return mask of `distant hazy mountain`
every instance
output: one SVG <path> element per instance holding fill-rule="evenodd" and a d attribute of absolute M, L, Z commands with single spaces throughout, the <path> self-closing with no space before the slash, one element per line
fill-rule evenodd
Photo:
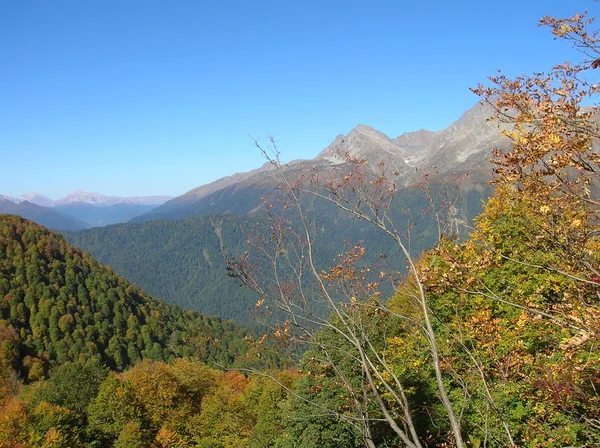
<path fill-rule="evenodd" d="M 172 197 L 163 195 L 123 197 L 117 196 L 105 196 L 96 192 L 88 192 L 77 190 L 58 200 L 54 200 L 38 193 L 29 192 L 17 197 L 13 197 L 0 194 L 0 199 L 5 199 L 15 203 L 19 203 L 25 201 L 38 205 L 46 207 L 77 203 L 83 203 L 106 206 L 117 204 L 129 204 L 152 205 L 157 206 L 173 198 Z"/>
<path fill-rule="evenodd" d="M 91 227 L 84 222 L 75 218 L 63 215 L 51 208 L 41 206 L 25 201 L 15 203 L 5 199 L 0 198 L 0 213 L 18 215 L 24 218 L 31 220 L 52 230 L 70 230 L 77 231 Z"/>
<path fill-rule="evenodd" d="M 159 205 L 172 198 L 167 196 L 128 197 L 106 196 L 94 192 L 90 193 L 82 191 L 76 191 L 71 193 L 64 198 L 54 203 L 54 209 L 64 215 L 70 216 L 85 222 L 91 227 L 97 227 L 126 222 L 137 216 L 141 215 L 150 211 Z"/>
<path fill-rule="evenodd" d="M 99 227 L 126 222 L 137 216 L 141 215 L 150 211 L 156 207 L 156 205 L 149 205 L 134 203 L 119 203 L 108 205 L 105 203 L 100 205 L 92 203 L 80 202 L 73 202 L 69 203 L 58 204 L 53 207 L 58 213 L 78 219 L 88 224 L 88 227 Z"/>
<path fill-rule="evenodd" d="M 64 198 L 54 202 L 54 206 L 70 204 L 80 203 L 103 206 L 109 206 L 117 204 L 136 204 L 150 206 L 157 206 L 173 198 L 169 196 L 141 196 L 131 197 L 105 196 L 95 192 L 87 192 L 78 190 L 69 194 Z"/>
<path fill-rule="evenodd" d="M 354 157 L 368 160 L 368 164 L 373 170 L 383 160 L 390 169 L 399 173 L 398 184 L 405 187 L 419 183 L 427 172 L 444 177 L 456 172 L 474 171 L 489 172 L 489 161 L 493 147 L 501 149 L 508 147 L 508 139 L 500 134 L 496 124 L 488 120 L 493 112 L 490 106 L 478 104 L 461 116 L 455 123 L 444 129 L 436 132 L 423 130 L 407 133 L 393 139 L 368 126 L 359 125 L 347 135 L 340 135 L 314 159 L 291 161 L 285 168 L 292 177 L 297 173 L 310 170 L 325 171 L 339 168 L 346 163 L 343 153 Z M 261 204 L 262 198 L 269 195 L 281 182 L 281 177 L 271 164 L 267 163 L 262 167 L 246 173 L 239 173 L 196 188 L 167 202 L 132 221 L 140 222 L 163 218 L 178 219 L 193 216 L 217 213 L 245 214 L 255 211 Z"/>
<path fill-rule="evenodd" d="M 16 205 L 26 203 L 51 209 L 53 213 L 61 215 L 79 223 L 80 228 L 86 228 L 126 222 L 137 216 L 148 212 L 173 197 L 167 196 L 145 196 L 129 197 L 105 196 L 95 192 L 90 193 L 78 190 L 59 200 L 54 200 L 37 193 L 27 193 L 15 198 L 0 194 L 0 198 Z M 50 228 L 60 230 L 76 230 L 71 224 L 64 224 L 58 223 L 58 228 L 55 221 L 50 221 L 54 224 Z M 29 216 L 20 215 L 26 218 L 31 219 L 43 225 L 47 225 L 48 220 L 40 221 L 35 219 L 29 211 Z M 38 210 L 36 216 L 46 213 Z M 27 209 L 26 206 L 20 209 Z M 51 213 L 46 216 L 53 216 Z"/>
<path fill-rule="evenodd" d="M 40 194 L 36 193 L 29 192 L 22 195 L 15 199 L 13 202 L 20 203 L 26 201 L 30 202 L 30 203 L 45 207 L 52 207 L 53 201 L 47 197 Z"/>

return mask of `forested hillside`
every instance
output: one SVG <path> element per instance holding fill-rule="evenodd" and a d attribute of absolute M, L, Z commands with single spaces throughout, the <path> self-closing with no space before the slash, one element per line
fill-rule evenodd
<path fill-rule="evenodd" d="M 250 326 L 257 324 L 252 311 L 256 296 L 248 290 L 240 288 L 237 282 L 228 277 L 226 269 L 228 259 L 247 251 L 247 243 L 264 232 L 263 223 L 268 218 L 264 211 L 250 216 L 223 214 L 187 218 L 178 221 L 164 220 L 116 225 L 79 232 L 64 232 L 65 237 L 74 245 L 86 251 L 156 297 L 160 297 L 168 302 L 211 315 L 216 315 Z M 436 224 L 427 192 L 432 195 L 440 212 L 446 213 L 450 199 L 457 208 L 455 219 L 469 223 L 480 211 L 492 189 L 481 180 L 458 176 L 452 179 L 438 179 L 429 183 L 426 191 L 424 186 L 406 189 L 395 197 L 392 218 L 407 230 L 410 225 L 413 239 L 411 252 L 416 255 L 433 245 L 437 237 Z M 371 226 L 339 210 L 335 206 L 306 195 L 303 201 L 311 220 L 311 230 L 319 242 L 313 258 L 321 269 L 327 269 L 335 262 L 343 241 L 364 241 L 368 251 L 366 257 L 371 263 L 383 264 L 382 254 L 386 255 L 385 264 L 396 263 L 400 272 L 404 270 L 400 255 L 387 236 L 374 232 Z M 387 288 L 386 293 L 391 294 L 394 290 Z"/>
<path fill-rule="evenodd" d="M 122 374 L 117 374 L 96 363 L 68 362 L 51 371 L 49 379 L 24 387 L 18 395 L 0 396 L 0 446 L 13 448 L 48 447 L 80 448 L 87 447 L 242 447 L 289 446 L 293 441 L 286 431 L 282 412 L 286 412 L 288 389 L 293 387 L 299 374 L 291 371 L 272 372 L 279 383 L 257 375 L 245 376 L 237 372 L 226 372 L 209 367 L 196 360 L 185 358 L 177 358 L 168 363 L 160 361 L 144 360 Z"/>
<path fill-rule="evenodd" d="M 153 298 L 83 252 L 73 248 L 60 236 L 18 216 L 0 215 L 0 298 L 0 324 L 5 346 L 12 348 L 3 352 L 3 363 L 13 367 L 23 378 L 38 379 L 53 365 L 85 359 L 96 359 L 116 370 L 123 370 L 141 359 L 168 360 L 176 356 L 193 356 L 206 362 L 215 361 L 229 366 L 248 349 L 242 339 L 249 334 L 234 324 L 169 305 Z"/>
<path fill-rule="evenodd" d="M 185 446 L 193 440 L 219 441 L 222 434 L 235 426 L 240 443 L 248 443 L 260 433 L 262 441 L 276 438 L 282 430 L 273 425 L 278 404 L 286 395 L 285 390 L 260 378 L 248 379 L 240 374 L 226 374 L 216 368 L 234 367 L 252 368 L 281 365 L 282 359 L 267 343 L 257 350 L 250 333 L 229 321 L 208 317 L 156 300 L 83 252 L 73 248 L 59 235 L 15 215 L 0 215 L 0 380 L 0 447 L 60 446 L 65 447 L 102 446 Z M 296 374 L 279 372 L 280 377 L 288 387 L 292 386 Z M 221 421 L 234 407 L 238 411 Z M 116 374 L 127 369 L 126 375 Z"/>
<path fill-rule="evenodd" d="M 88 233 L 64 233 L 71 243 L 91 253 L 101 261 L 111 266 L 119 273 L 142 287 L 156 297 L 160 297 L 171 303 L 211 315 L 226 315 L 240 322 L 250 322 L 249 308 L 253 303 L 253 295 L 241 288 L 227 276 L 224 250 L 241 250 L 245 240 L 244 232 L 248 230 L 249 221 L 226 216 L 188 218 L 181 221 L 160 220 L 141 224 L 124 224 L 95 229 Z"/>

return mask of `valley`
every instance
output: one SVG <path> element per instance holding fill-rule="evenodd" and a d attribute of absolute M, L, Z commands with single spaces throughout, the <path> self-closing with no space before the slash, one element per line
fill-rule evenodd
<path fill-rule="evenodd" d="M 390 217 L 401 226 L 408 226 L 408 210 L 412 210 L 412 219 L 418 222 L 411 231 L 413 244 L 410 251 L 415 256 L 434 245 L 438 236 L 434 230 L 435 221 L 430 198 L 441 213 L 452 202 L 456 214 L 454 232 L 465 238 L 473 219 L 481 212 L 483 204 L 492 193 L 488 161 L 493 145 L 506 142 L 498 138 L 494 126 L 487 122 L 490 111 L 478 105 L 447 129 L 436 133 L 421 133 L 424 137 L 405 135 L 393 140 L 368 127 L 360 126 L 347 136 L 337 138 L 313 160 L 293 161 L 284 166 L 284 173 L 277 172 L 270 163 L 255 171 L 237 174 L 197 188 L 123 224 L 64 234 L 71 243 L 89 253 L 150 293 L 171 303 L 252 326 L 256 323 L 251 311 L 255 296 L 227 277 L 227 259 L 243 253 L 250 233 L 256 230 L 257 223 L 266 220 L 267 204 L 285 199 L 281 193 L 282 175 L 294 179 L 317 173 L 325 177 L 347 165 L 343 158 L 345 154 L 373 161 L 369 168 L 373 173 L 382 159 L 394 171 L 402 170 L 395 180 L 399 189 L 390 208 Z M 317 230 L 318 248 L 315 254 L 319 270 L 326 270 L 335 263 L 342 241 L 363 242 L 367 250 L 366 261 L 377 264 L 384 253 L 389 262 L 402 267 L 402 257 L 391 245 L 387 238 L 373 231 L 369 225 L 339 212 L 336 207 L 306 194 L 302 205 L 313 220 L 312 224 Z M 435 156 L 440 153 L 460 154 L 454 158 Z M 399 278 L 406 273 L 401 267 L 395 275 Z M 430 173 L 425 185 L 425 173 Z"/>

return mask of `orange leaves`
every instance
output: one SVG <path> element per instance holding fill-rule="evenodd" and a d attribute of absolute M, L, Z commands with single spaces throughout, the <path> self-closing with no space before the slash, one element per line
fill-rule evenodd
<path fill-rule="evenodd" d="M 465 328 L 471 331 L 473 336 L 478 339 L 478 346 L 489 348 L 498 343 L 499 339 L 501 336 L 500 332 L 502 321 L 500 318 L 494 317 L 489 307 L 485 307 L 473 313 L 471 317 L 465 321 Z"/>
<path fill-rule="evenodd" d="M 580 176 L 594 176 L 599 170 L 597 156 L 592 149 L 592 141 L 599 136 L 598 126 L 591 120 L 598 108 L 582 109 L 581 102 L 593 100 L 598 90 L 598 85 L 588 83 L 579 73 L 591 67 L 587 62 L 577 64 L 559 64 L 548 73 L 536 73 L 531 76 L 521 75 L 511 80 L 502 74 L 490 78 L 492 85 L 488 87 L 481 85 L 472 90 L 496 108 L 495 118 L 501 124 L 509 125 L 501 132 L 512 140 L 512 150 L 506 154 L 496 150 L 493 161 L 496 165 L 496 183 L 512 184 L 529 188 L 543 188 L 548 185 L 558 185 L 562 192 L 578 197 L 582 192 L 574 177 L 564 170 L 575 168 L 581 171 Z M 579 38 L 575 46 L 589 49 L 594 52 L 599 41 L 588 34 L 585 28 L 588 23 L 581 14 L 571 18 L 558 20 L 547 17 L 541 23 L 551 27 L 556 35 L 563 38 L 572 33 Z"/>
<path fill-rule="evenodd" d="M 235 371 L 228 371 L 223 374 L 219 382 L 223 386 L 228 389 L 233 396 L 238 396 L 244 392 L 248 384 L 248 378 L 240 373 Z"/>
<path fill-rule="evenodd" d="M 290 325 L 289 321 L 285 321 L 281 324 L 282 325 L 278 324 L 273 333 L 274 337 L 279 340 L 282 341 L 288 338 L 290 334 Z"/>
<path fill-rule="evenodd" d="M 363 266 L 359 269 L 357 265 L 365 253 L 365 249 L 360 243 L 353 246 L 344 254 L 339 254 L 340 263 L 329 268 L 329 271 L 322 271 L 320 275 L 324 279 L 329 281 L 329 286 L 337 288 L 337 292 L 344 296 L 347 301 L 340 306 L 345 307 L 348 302 L 353 306 L 358 303 L 378 298 L 382 295 L 378 289 L 380 284 L 379 280 L 385 278 L 386 274 L 383 270 L 377 274 L 368 266 Z"/>
<path fill-rule="evenodd" d="M 590 34 L 587 30 L 587 28 L 594 19 L 587 19 L 587 12 L 583 13 L 584 14 L 576 13 L 572 17 L 557 19 L 547 15 L 540 20 L 540 26 L 547 26 L 551 28 L 551 33 L 557 37 L 568 40 L 575 41 L 577 46 L 595 46 L 598 41 L 594 33 Z"/>
<path fill-rule="evenodd" d="M 0 416 L 0 446 L 13 447 L 26 447 L 25 443 L 28 438 L 26 433 L 25 426 L 28 417 L 25 403 L 17 398 L 12 398 L 2 405 Z"/>
<path fill-rule="evenodd" d="M 358 244 L 349 249 L 344 255 L 339 254 L 340 262 L 338 265 L 330 267 L 329 272 L 323 271 L 321 274 L 323 278 L 331 281 L 340 280 L 353 281 L 358 279 L 358 275 L 354 265 L 361 259 L 365 252 L 365 248 Z"/>

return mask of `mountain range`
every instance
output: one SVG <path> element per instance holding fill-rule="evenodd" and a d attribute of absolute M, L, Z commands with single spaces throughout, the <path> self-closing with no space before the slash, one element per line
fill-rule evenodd
<path fill-rule="evenodd" d="M 134 217 L 148 212 L 171 198 L 170 196 L 143 196 L 129 197 L 105 196 L 95 192 L 91 193 L 77 190 L 59 200 L 53 200 L 43 195 L 36 193 L 26 193 L 18 197 L 0 195 L 0 212 L 5 213 L 17 214 L 52 229 L 59 230 L 77 230 L 126 222 Z"/>
<path fill-rule="evenodd" d="M 489 182 L 492 172 L 489 160 L 492 148 L 508 148 L 508 140 L 499 133 L 496 125 L 488 120 L 492 113 L 490 107 L 478 104 L 447 128 L 437 132 L 422 130 L 391 138 L 369 126 L 359 125 L 346 135 L 340 135 L 313 159 L 291 161 L 278 170 L 270 162 L 248 173 L 238 173 L 198 187 L 122 224 L 64 234 L 70 242 L 88 252 L 152 294 L 169 302 L 210 314 L 233 319 L 250 326 L 253 319 L 250 310 L 255 299 L 248 291 L 239 288 L 226 274 L 227 257 L 245 251 L 246 237 L 264 219 L 265 199 L 276 199 L 281 194 L 282 174 L 291 180 L 315 173 L 339 175 L 349 169 L 347 156 L 363 160 L 367 171 L 377 172 L 384 160 L 386 169 L 396 172 L 397 192 L 389 216 L 402 225 L 407 225 L 407 209 L 418 215 L 432 206 L 422 186 L 423 180 L 427 175 L 430 188 L 439 192 L 443 202 L 451 195 L 455 201 L 455 229 L 466 234 L 466 226 L 458 227 L 458 223 L 468 223 L 481 212 L 483 204 L 492 192 Z M 367 249 L 365 261 L 379 263 L 381 253 L 401 268 L 404 264 L 399 253 L 390 253 L 391 242 L 377 234 L 367 223 L 342 214 L 333 206 L 308 196 L 304 200 L 305 211 L 313 218 L 318 240 L 315 256 L 319 269 L 328 269 L 337 259 L 343 241 L 362 241 Z M 423 218 L 412 230 L 411 250 L 415 255 L 434 244 L 436 237 L 435 222 L 431 215 L 423 214 Z"/>
<path fill-rule="evenodd" d="M 119 204 L 159 205 L 173 198 L 172 197 L 156 195 L 154 196 L 136 196 L 132 197 L 106 196 L 96 192 L 88 192 L 77 190 L 58 200 L 53 200 L 41 194 L 29 192 L 17 197 L 13 197 L 0 194 L 0 199 L 5 199 L 17 204 L 26 201 L 40 206 L 49 207 L 53 207 L 77 203 L 82 203 L 100 206 L 107 206 Z"/>
<path fill-rule="evenodd" d="M 389 174 L 393 171 L 397 190 L 389 215 L 401 225 L 408 225 L 407 209 L 419 214 L 432 206 L 422 187 L 425 177 L 430 187 L 453 197 L 456 207 L 454 212 L 455 230 L 466 235 L 466 227 L 458 223 L 469 223 L 482 209 L 482 205 L 492 192 L 489 182 L 492 172 L 490 163 L 491 149 L 507 149 L 510 141 L 498 131 L 498 125 L 490 120 L 493 111 L 489 105 L 477 104 L 448 127 L 439 131 L 418 130 L 392 138 L 366 125 L 358 125 L 346 135 L 339 135 L 313 159 L 291 161 L 277 168 L 269 162 L 254 170 L 229 176 L 191 190 L 171 200 L 165 196 L 124 198 L 77 191 L 57 201 L 30 192 L 18 198 L 0 198 L 0 212 L 18 214 L 51 228 L 63 231 L 70 242 L 88 252 L 152 294 L 169 302 L 250 325 L 252 317 L 248 313 L 254 297 L 239 288 L 225 275 L 226 257 L 243 251 L 247 235 L 264 217 L 266 199 L 274 201 L 281 195 L 282 175 L 291 180 L 319 176 L 339 176 L 351 169 L 348 158 L 362 160 L 365 171 L 373 174 L 385 167 Z M 374 234 L 367 224 L 343 215 L 330 204 L 323 204 L 308 196 L 303 199 L 306 212 L 314 218 L 314 227 L 319 230 L 319 244 L 315 256 L 321 270 L 335 263 L 341 241 L 363 241 L 368 250 L 365 260 L 376 263 L 380 254 L 389 252 L 389 242 Z M 423 213 L 423 218 L 412 231 L 411 250 L 415 255 L 434 244 L 436 236 L 434 218 Z M 388 254 L 396 257 L 396 263 L 403 265 L 398 254 Z"/>
<path fill-rule="evenodd" d="M 76 231 L 85 229 L 92 226 L 78 219 L 68 215 L 64 215 L 51 208 L 38 205 L 30 202 L 26 200 L 16 203 L 2 197 L 0 197 L 0 213 L 5 214 L 18 215 L 22 217 L 36 222 L 50 229 L 61 230 L 72 230 Z"/>

